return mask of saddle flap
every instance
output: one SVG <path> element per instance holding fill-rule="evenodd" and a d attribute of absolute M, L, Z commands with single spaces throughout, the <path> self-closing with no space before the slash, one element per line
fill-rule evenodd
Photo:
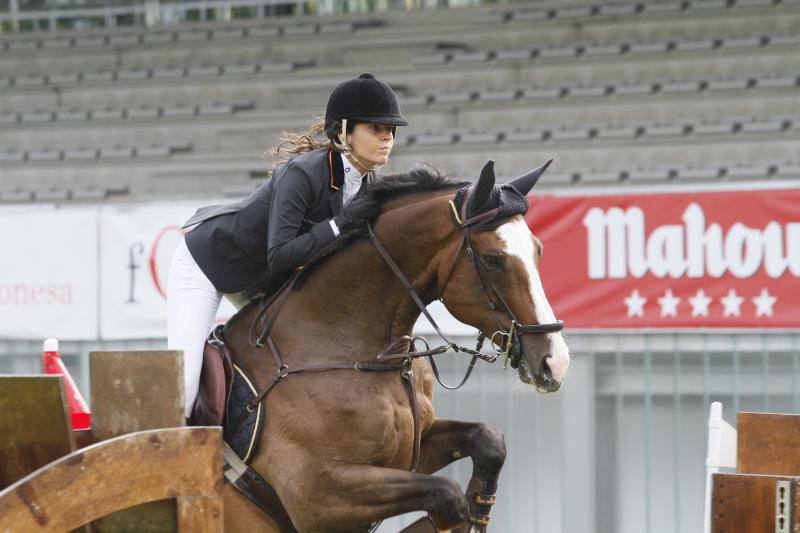
<path fill-rule="evenodd" d="M 224 343 L 215 339 L 210 339 L 205 344 L 199 389 L 197 398 L 194 404 L 190 421 L 190 425 L 215 426 L 223 426 L 226 409 L 233 385 L 233 364 L 228 350 Z"/>

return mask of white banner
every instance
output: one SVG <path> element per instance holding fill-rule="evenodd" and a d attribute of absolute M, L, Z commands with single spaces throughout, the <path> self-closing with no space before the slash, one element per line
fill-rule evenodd
<path fill-rule="evenodd" d="M 95 339 L 98 335 L 98 297 L 97 288 L 98 270 L 97 209 L 56 209 L 44 206 L 27 206 L 23 209 L 5 209 L 0 212 L 0 338 L 21 339 L 42 339 L 53 336 L 64 340 Z"/>
<path fill-rule="evenodd" d="M 100 335 L 104 339 L 162 338 L 166 336 L 166 285 L 170 263 L 174 250 L 182 236 L 180 225 L 192 215 L 198 206 L 215 203 L 202 200 L 196 203 L 159 203 L 144 205 L 105 206 L 100 210 L 101 246 L 101 304 Z M 235 313 L 235 308 L 224 299 L 216 320 L 221 323 Z"/>
<path fill-rule="evenodd" d="M 37 206 L 34 214 L 29 208 L 0 208 L 0 339 L 43 339 L 49 337 L 69 340 L 166 338 L 166 287 L 169 268 L 174 250 L 182 236 L 179 226 L 190 217 L 199 205 L 211 205 L 215 201 L 201 200 L 196 202 L 110 205 L 55 209 L 50 206 Z M 232 304 L 223 299 L 216 323 L 223 323 L 236 312 Z M 465 328 L 448 323 L 446 310 L 433 308 L 437 319 L 444 322 L 452 333 Z M 420 322 L 422 332 L 431 329 L 424 319 Z"/>

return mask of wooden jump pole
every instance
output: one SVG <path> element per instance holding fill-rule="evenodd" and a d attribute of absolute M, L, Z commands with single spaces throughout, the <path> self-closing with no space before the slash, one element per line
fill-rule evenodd
<path fill-rule="evenodd" d="M 193 427 L 143 431 L 111 439 L 74 452 L 28 475 L 0 492 L 0 531 L 51 532 L 66 532 L 116 511 L 152 501 L 174 498 L 178 501 L 178 531 L 204 533 L 223 531 L 223 511 L 221 495 L 222 477 L 221 428 Z"/>

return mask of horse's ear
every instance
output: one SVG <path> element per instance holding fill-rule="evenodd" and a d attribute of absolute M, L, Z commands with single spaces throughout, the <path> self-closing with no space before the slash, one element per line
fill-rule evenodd
<path fill-rule="evenodd" d="M 483 167 L 479 178 L 476 184 L 471 187 L 470 194 L 468 200 L 467 212 L 468 216 L 472 216 L 487 201 L 495 183 L 494 164 L 494 160 L 489 160 Z"/>
<path fill-rule="evenodd" d="M 541 176 L 553 162 L 552 158 L 537 168 L 523 175 L 518 177 L 507 183 L 507 185 L 514 187 L 517 191 L 523 195 L 527 195 L 537 182 Z"/>

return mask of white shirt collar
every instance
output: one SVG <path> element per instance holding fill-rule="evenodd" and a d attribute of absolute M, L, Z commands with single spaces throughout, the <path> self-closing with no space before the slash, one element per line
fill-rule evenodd
<path fill-rule="evenodd" d="M 366 171 L 363 175 L 359 175 L 355 167 L 351 163 L 345 155 L 342 153 L 340 153 L 343 163 L 345 180 L 355 181 L 356 179 L 360 182 L 362 178 L 366 175 Z"/>
<path fill-rule="evenodd" d="M 344 181 L 342 189 L 342 195 L 343 205 L 347 205 L 357 194 L 362 184 L 362 180 L 363 176 L 360 176 L 355 168 L 347 158 L 341 153 L 342 160 L 344 167 Z"/>

